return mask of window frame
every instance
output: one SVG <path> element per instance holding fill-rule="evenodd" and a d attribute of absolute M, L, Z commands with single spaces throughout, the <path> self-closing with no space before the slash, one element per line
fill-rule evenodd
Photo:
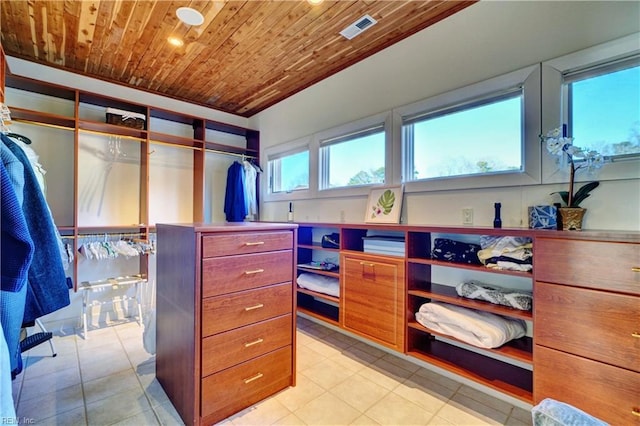
<path fill-rule="evenodd" d="M 316 164 L 317 170 L 315 174 L 317 180 L 312 194 L 313 198 L 349 197 L 357 196 L 368 196 L 372 186 L 388 185 L 393 174 L 394 160 L 394 156 L 390 154 L 392 147 L 391 129 L 392 123 L 392 114 L 388 111 L 371 116 L 316 133 L 313 137 L 313 143 L 316 155 Z M 322 175 L 323 171 L 320 163 L 320 155 L 321 147 L 327 143 L 326 141 L 334 141 L 350 135 L 356 134 L 364 130 L 376 127 L 382 124 L 385 136 L 385 183 L 379 184 L 372 184 L 358 185 L 335 188 L 329 188 L 321 189 Z"/>
<path fill-rule="evenodd" d="M 363 137 L 378 133 L 382 133 L 384 137 L 385 153 L 387 152 L 387 134 L 384 121 L 356 130 L 347 133 L 328 138 L 318 139 L 319 159 L 318 192 L 337 190 L 345 190 L 349 188 L 353 188 L 365 186 L 368 187 L 385 184 L 385 182 L 371 184 L 351 185 L 336 187 L 329 187 L 330 178 L 329 174 L 330 164 L 329 153 L 324 149 L 331 146 L 351 141 Z M 386 161 L 387 155 L 385 155 L 385 180 L 386 182 Z"/>
<path fill-rule="evenodd" d="M 541 180 L 540 141 L 539 143 L 541 101 L 540 90 L 541 78 L 540 65 L 536 64 L 506 74 L 473 84 L 412 104 L 394 110 L 394 130 L 402 156 L 401 170 L 403 174 L 398 177 L 404 185 L 406 192 L 418 192 L 515 186 L 539 184 Z M 402 129 L 404 121 L 420 115 L 428 115 L 437 111 L 465 104 L 473 105 L 474 101 L 493 96 L 497 98 L 506 91 L 512 90 L 522 86 L 523 100 L 522 122 L 523 126 L 523 170 L 519 171 L 432 178 L 408 181 L 404 177 L 413 167 L 409 164 L 410 154 L 402 142 Z"/>
<path fill-rule="evenodd" d="M 311 137 L 304 137 L 284 144 L 271 147 L 265 150 L 267 179 L 264 179 L 263 193 L 265 201 L 283 201 L 309 198 L 314 184 L 313 172 L 314 154 L 311 144 Z M 271 174 L 270 161 L 280 158 L 299 153 L 305 151 L 309 151 L 309 187 L 306 189 L 301 189 L 289 192 L 285 191 L 281 192 L 272 192 L 271 181 L 272 179 Z"/>
<path fill-rule="evenodd" d="M 563 102 L 563 97 L 567 95 L 563 85 L 565 74 L 572 74 L 577 70 L 590 68 L 607 67 L 613 63 L 640 54 L 640 48 L 638 44 L 639 32 L 628 36 L 546 61 L 542 63 L 542 79 L 544 83 L 542 95 L 544 109 L 542 119 L 542 133 L 568 122 L 568 109 Z M 605 165 L 594 174 L 584 173 L 576 175 L 576 182 L 590 181 L 595 179 L 601 181 L 623 179 L 638 179 L 638 171 L 640 167 L 640 155 L 634 155 L 630 158 L 618 159 Z M 545 151 L 542 157 L 542 183 L 546 184 L 557 183 L 566 183 L 568 179 L 568 173 L 557 166 L 557 158 L 549 154 Z M 579 140 L 575 144 L 580 146 Z"/>

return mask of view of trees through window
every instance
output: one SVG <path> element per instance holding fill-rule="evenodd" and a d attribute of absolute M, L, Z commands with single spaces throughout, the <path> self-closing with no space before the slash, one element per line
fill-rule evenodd
<path fill-rule="evenodd" d="M 640 154 L 640 66 L 634 66 L 626 69 L 586 78 L 568 83 L 570 135 L 574 137 L 576 145 L 595 150 L 606 156 L 615 156 L 631 154 Z"/>
<path fill-rule="evenodd" d="M 287 192 L 309 188 L 309 151 L 305 150 L 294 154 L 286 155 L 273 159 L 269 160 L 268 167 L 269 167 L 270 187 L 272 193 Z"/>
<path fill-rule="evenodd" d="M 364 135 L 355 135 L 337 143 L 332 143 L 321 147 L 323 189 L 335 188 L 349 186 L 385 183 L 385 129 L 381 128 L 372 133 L 368 132 Z"/>
<path fill-rule="evenodd" d="M 438 114 L 403 126 L 403 135 L 406 158 L 414 161 L 409 165 L 407 181 L 442 177 L 458 176 L 522 170 L 523 158 L 522 152 L 523 146 L 522 94 L 518 93 L 506 98 L 502 97 L 495 101 L 467 108 L 458 108 L 450 113 Z"/>

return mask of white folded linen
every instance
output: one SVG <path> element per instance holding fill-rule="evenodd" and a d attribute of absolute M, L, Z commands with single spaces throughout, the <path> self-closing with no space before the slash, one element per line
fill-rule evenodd
<path fill-rule="evenodd" d="M 301 273 L 296 280 L 299 287 L 337 297 L 339 297 L 339 279 L 322 275 L 307 273 Z"/>
<path fill-rule="evenodd" d="M 524 336 L 526 332 L 526 325 L 524 321 L 505 317 L 490 313 L 439 302 L 430 302 L 422 305 L 415 315 L 417 321 L 424 326 L 436 332 L 451 336 L 466 343 L 483 348 L 496 348 L 511 340 Z"/>

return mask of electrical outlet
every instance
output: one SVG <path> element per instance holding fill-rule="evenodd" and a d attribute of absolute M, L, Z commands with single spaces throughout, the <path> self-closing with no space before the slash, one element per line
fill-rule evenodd
<path fill-rule="evenodd" d="M 465 225 L 472 225 L 473 223 L 473 209 L 471 208 L 463 208 L 462 211 L 462 223 Z"/>

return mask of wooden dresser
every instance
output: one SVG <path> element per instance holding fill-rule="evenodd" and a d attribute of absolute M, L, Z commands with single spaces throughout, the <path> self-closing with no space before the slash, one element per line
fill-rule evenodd
<path fill-rule="evenodd" d="M 213 424 L 295 383 L 295 326 L 294 270 L 296 255 L 297 225 L 268 223 L 157 225 L 158 240 L 157 261 L 157 335 L 156 376 L 186 424 Z"/>
<path fill-rule="evenodd" d="M 561 238 L 541 235 L 536 237 L 534 255 L 535 274 L 534 301 L 534 404 L 548 397 L 573 405 L 611 424 L 640 424 L 640 243 L 635 236 L 592 235 L 585 233 L 562 233 Z"/>

